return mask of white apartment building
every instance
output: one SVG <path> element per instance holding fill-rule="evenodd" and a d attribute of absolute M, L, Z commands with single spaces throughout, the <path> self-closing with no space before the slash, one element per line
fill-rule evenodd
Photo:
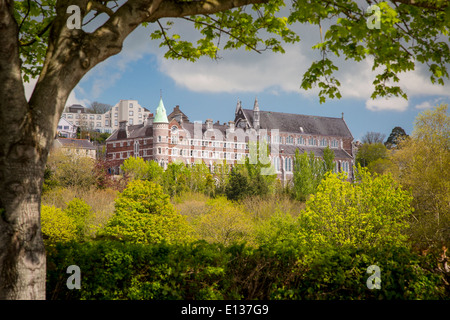
<path fill-rule="evenodd" d="M 109 120 L 106 124 L 112 129 L 111 134 L 114 130 L 119 129 L 119 123 L 122 121 L 127 121 L 128 125 L 133 125 L 142 124 L 149 115 L 150 111 L 140 105 L 137 100 L 121 100 L 107 113 L 105 113 L 105 121 Z"/>
<path fill-rule="evenodd" d="M 92 114 L 87 112 L 87 108 L 80 105 L 74 105 L 66 107 L 61 117 L 77 127 L 81 127 L 85 130 L 91 130 L 103 133 L 105 132 L 110 133 L 119 128 L 119 121 L 126 121 L 130 124 L 142 124 L 144 119 L 146 119 L 150 113 L 148 110 L 140 105 L 137 100 L 120 100 L 117 104 L 104 114 Z"/>

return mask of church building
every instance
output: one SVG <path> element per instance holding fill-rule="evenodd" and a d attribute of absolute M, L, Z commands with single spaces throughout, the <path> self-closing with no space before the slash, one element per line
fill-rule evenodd
<path fill-rule="evenodd" d="M 203 123 L 199 121 L 191 122 L 177 105 L 168 116 L 161 98 L 154 114 L 150 113 L 142 124 L 128 125 L 126 121 L 120 121 L 119 128 L 106 140 L 106 160 L 108 161 L 111 173 L 119 174 L 123 161 L 129 157 L 140 157 L 147 161 L 155 161 L 165 169 L 170 162 L 181 162 L 187 165 L 203 162 L 213 171 L 215 164 L 225 162 L 232 167 L 249 156 L 252 161 L 257 159 L 264 164 L 271 164 L 271 173 L 275 172 L 283 183 L 289 181 L 293 175 L 295 153 L 298 148 L 300 153 L 313 151 L 316 157 L 321 158 L 327 145 L 334 153 L 335 171 L 346 171 L 350 180 L 353 178 L 354 155 L 352 148 L 353 137 L 343 117 L 337 118 L 285 113 L 270 111 L 260 111 L 257 98 L 252 109 L 245 109 L 239 100 L 235 110 L 234 120 L 226 123 L 221 123 L 208 119 Z M 256 149 L 257 144 L 269 147 Z"/>

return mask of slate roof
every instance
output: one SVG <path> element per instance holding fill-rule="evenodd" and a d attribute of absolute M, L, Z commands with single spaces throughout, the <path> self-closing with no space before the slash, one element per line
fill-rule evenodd
<path fill-rule="evenodd" d="M 167 116 L 169 121 L 170 122 L 174 117 L 175 119 L 177 115 L 181 115 L 183 122 L 189 122 L 189 118 L 181 111 L 178 105 L 173 109 L 173 111 Z"/>
<path fill-rule="evenodd" d="M 83 149 L 96 149 L 92 143 L 88 140 L 82 139 L 62 138 L 58 138 L 55 140 L 60 143 L 62 147 L 71 147 Z"/>
<path fill-rule="evenodd" d="M 84 106 L 77 104 L 75 104 L 70 106 L 69 105 L 68 112 L 73 113 L 78 113 L 76 112 L 81 111 L 81 113 L 86 113 L 86 108 Z"/>
<path fill-rule="evenodd" d="M 194 139 L 194 129 L 196 124 L 191 122 L 186 122 L 188 123 L 183 122 L 182 126 L 184 130 L 188 131 L 192 139 L 193 137 Z M 213 123 L 213 128 L 215 133 L 217 130 L 221 132 L 223 136 L 224 140 L 226 136 L 226 131 L 229 127 L 228 126 L 223 124 Z M 201 126 L 202 130 L 202 135 L 207 131 L 206 124 L 202 122 Z"/>
<path fill-rule="evenodd" d="M 128 133 L 128 137 L 126 136 L 126 132 L 123 130 L 118 129 L 113 132 L 110 137 L 108 137 L 107 141 L 122 140 L 129 138 L 148 137 L 152 137 L 153 135 L 153 127 L 151 126 L 145 126 L 144 128 L 144 124 L 136 124 L 138 125 L 133 125 L 127 126 Z"/>
<path fill-rule="evenodd" d="M 260 128 L 269 130 L 272 129 L 277 129 L 281 132 L 286 132 L 322 135 L 327 136 L 336 136 L 353 138 L 353 137 L 343 118 L 338 118 L 315 116 L 266 111 L 260 111 Z M 253 110 L 249 109 L 242 109 L 250 125 L 253 125 Z M 302 127 L 303 131 L 299 128 Z"/>

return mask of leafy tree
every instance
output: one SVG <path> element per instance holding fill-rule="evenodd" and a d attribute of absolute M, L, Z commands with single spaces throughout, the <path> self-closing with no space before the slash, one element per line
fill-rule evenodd
<path fill-rule="evenodd" d="M 42 205 L 41 211 L 42 229 L 42 233 L 44 238 L 45 244 L 49 246 L 53 246 L 60 242 L 65 242 L 77 239 L 77 226 L 75 220 L 67 214 L 67 212 L 53 206 Z"/>
<path fill-rule="evenodd" d="M 385 145 L 381 143 L 377 142 L 378 143 L 364 143 L 358 150 L 356 156 L 356 163 L 363 167 L 368 167 L 371 163 L 375 162 L 380 159 L 386 159 L 388 156 L 388 151 Z"/>
<path fill-rule="evenodd" d="M 44 193 L 49 191 L 58 185 L 58 181 L 54 178 L 54 172 L 50 169 L 48 165 L 47 165 L 44 174 L 43 191 L 43 195 Z"/>
<path fill-rule="evenodd" d="M 170 163 L 167 167 L 163 174 L 163 184 L 165 192 L 172 197 L 178 195 L 183 192 L 188 190 L 187 187 L 187 176 L 186 171 L 189 170 L 183 163 Z"/>
<path fill-rule="evenodd" d="M 228 183 L 225 189 L 226 195 L 229 200 L 240 200 L 249 194 L 249 190 L 250 188 L 248 180 L 244 173 L 236 167 L 233 167 L 230 173 Z"/>
<path fill-rule="evenodd" d="M 308 23 L 320 26 L 326 20 L 332 21 L 321 42 L 313 47 L 321 52 L 321 59 L 313 63 L 303 76 L 301 87 L 308 90 L 317 84 L 321 89 L 319 93 L 322 102 L 328 97 L 340 97 L 339 82 L 333 75 L 337 68 L 329 57 L 339 54 L 358 62 L 372 56 L 373 71 L 382 65 L 381 72 L 375 76 L 373 96 L 405 95 L 400 87 L 387 85 L 398 82 L 398 73 L 414 69 L 416 62 L 428 66 L 431 82 L 442 84 L 448 76 L 447 65 L 450 59 L 450 52 L 445 42 L 448 34 L 449 18 L 448 0 L 418 1 L 395 0 L 378 4 L 381 14 L 380 28 L 367 33 L 369 15 L 356 0 L 294 1 L 287 17 L 279 17 L 285 1 L 274 0 L 175 1 L 145 0 L 127 1 L 119 6 L 116 1 L 53 0 L 25 1 L 0 0 L 0 16 L 2 28 L 1 48 L 8 48 L 0 52 L 0 111 L 1 158 L 0 175 L 0 202 L 5 222 L 0 223 L 1 249 L 6 252 L 0 258 L 0 298 L 45 298 L 45 259 L 43 242 L 39 232 L 39 202 L 47 157 L 57 130 L 57 124 L 69 95 L 82 78 L 99 63 L 120 52 L 126 37 L 140 25 L 152 24 L 158 28 L 152 32 L 151 39 L 161 39 L 161 44 L 169 49 L 165 57 L 194 60 L 204 56 L 216 58 L 221 43 L 224 49 L 245 48 L 258 51 L 267 50 L 283 52 L 282 44 L 298 41 L 299 37 L 289 29 L 289 24 Z M 170 34 L 166 28 L 175 22 L 163 18 L 178 19 L 191 22 L 201 35 L 196 44 L 184 41 L 181 35 Z M 72 28 L 70 22 L 77 19 L 67 11 L 70 4 L 80 8 L 80 28 Z M 33 93 L 28 100 L 25 96 L 23 80 L 38 79 Z M 30 264 L 24 252 L 33 252 L 35 257 Z M 29 278 L 27 270 L 38 270 Z"/>
<path fill-rule="evenodd" d="M 65 210 L 64 211 L 68 217 L 72 218 L 75 224 L 77 233 L 77 239 L 84 240 L 88 233 L 89 221 L 93 214 L 92 208 L 83 200 L 79 198 L 75 198 L 68 202 Z"/>
<path fill-rule="evenodd" d="M 294 158 L 294 170 L 293 174 L 294 192 L 296 199 L 301 201 L 305 201 L 309 195 L 315 193 L 325 173 L 331 171 L 334 167 L 333 165 L 334 153 L 330 150 L 325 149 L 324 154 L 325 159 L 324 160 L 316 158 L 312 150 L 309 154 L 305 151 L 302 155 L 297 148 Z"/>
<path fill-rule="evenodd" d="M 418 115 L 415 121 L 414 129 L 410 138 L 400 143 L 399 148 L 392 154 L 391 158 L 393 165 L 389 170 L 399 182 L 407 188 L 411 188 L 414 198 L 413 204 L 415 209 L 414 218 L 411 222 L 411 234 L 416 245 L 423 249 L 440 249 L 444 246 L 448 248 L 450 244 L 450 165 L 450 119 L 447 105 L 440 105 L 431 110 L 427 110 Z"/>
<path fill-rule="evenodd" d="M 95 178 L 94 174 L 95 160 L 88 157 L 78 155 L 63 149 L 56 149 L 49 156 L 47 169 L 53 173 L 53 178 L 59 186 L 66 187 L 74 187 L 84 189 L 88 189 L 95 184 Z"/>
<path fill-rule="evenodd" d="M 333 171 L 335 167 L 334 162 L 334 151 L 327 146 L 324 150 L 323 153 L 323 159 L 324 169 L 324 173 Z"/>
<path fill-rule="evenodd" d="M 229 200 L 240 200 L 249 196 L 265 196 L 271 194 L 275 190 L 276 176 L 275 174 L 265 174 L 264 168 L 268 168 L 271 164 L 262 164 L 260 160 L 254 161 L 257 163 L 251 163 L 249 157 L 245 157 L 244 163 L 234 165 L 229 177 L 227 186 L 225 191 Z"/>
<path fill-rule="evenodd" d="M 251 217 L 244 209 L 242 206 L 232 202 L 223 197 L 219 197 L 214 199 L 210 199 L 206 204 L 206 213 L 199 215 L 198 217 L 193 223 L 199 238 L 214 243 L 219 243 L 225 245 L 229 245 L 238 242 L 242 242 L 253 243 L 253 225 Z"/>
<path fill-rule="evenodd" d="M 389 149 L 396 149 L 401 141 L 407 138 L 408 136 L 403 128 L 402 128 L 398 126 L 392 129 L 391 133 L 387 139 L 385 143 L 386 147 Z"/>
<path fill-rule="evenodd" d="M 127 187 L 118 197 L 115 202 L 115 213 L 105 227 L 100 233 L 101 236 L 105 236 L 133 243 L 157 243 L 164 242 L 171 243 L 181 241 L 187 241 L 191 239 L 191 230 L 184 217 L 177 213 L 170 201 L 169 196 L 164 193 L 161 186 L 149 181 L 141 180 L 134 180 L 129 183 Z"/>
<path fill-rule="evenodd" d="M 370 173 L 365 168 L 358 168 L 358 183 L 348 182 L 342 174 L 332 174 L 328 173 L 319 186 L 316 194 L 312 195 L 307 201 L 305 211 L 299 216 L 300 228 L 300 242 L 302 247 L 331 245 L 336 246 L 350 245 L 359 248 L 368 248 L 373 246 L 394 245 L 405 245 L 407 240 L 406 229 L 408 225 L 407 220 L 411 215 L 413 211 L 411 204 L 412 196 L 394 181 L 391 176 L 385 175 L 372 177 Z"/>
<path fill-rule="evenodd" d="M 195 163 L 193 166 L 186 168 L 185 173 L 187 181 L 187 185 L 189 189 L 193 192 L 199 192 L 209 194 L 213 191 L 214 185 L 214 180 L 209 168 L 203 161 L 199 163 Z"/>
<path fill-rule="evenodd" d="M 214 165 L 214 171 L 213 173 L 215 181 L 215 193 L 224 195 L 228 181 L 230 171 L 229 166 L 225 160 L 223 163 L 219 162 Z"/>
<path fill-rule="evenodd" d="M 158 161 L 148 161 L 147 164 L 148 168 L 147 175 L 147 179 L 156 183 L 161 184 L 161 181 L 164 170 L 157 162 Z"/>
<path fill-rule="evenodd" d="M 136 179 L 140 180 L 147 179 L 149 176 L 149 167 L 148 162 L 146 162 L 143 158 L 139 157 L 130 157 L 126 159 L 125 159 L 122 165 L 121 164 L 121 169 L 126 177 L 132 180 Z M 163 171 L 161 167 L 161 169 L 161 174 Z"/>
<path fill-rule="evenodd" d="M 298 219 L 291 214 L 277 209 L 269 218 L 261 221 L 255 228 L 255 241 L 260 246 L 265 246 L 278 249 L 281 246 L 285 248 L 294 247 L 298 247 L 298 234 L 300 230 Z"/>

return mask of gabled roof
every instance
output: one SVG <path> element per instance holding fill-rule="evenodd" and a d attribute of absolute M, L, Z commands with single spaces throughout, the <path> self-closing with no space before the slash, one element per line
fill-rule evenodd
<path fill-rule="evenodd" d="M 58 143 L 63 147 L 71 148 L 88 149 L 95 149 L 94 145 L 88 140 L 84 139 L 64 138 L 57 138 L 56 141 Z"/>
<path fill-rule="evenodd" d="M 177 105 L 173 110 L 168 116 L 168 120 L 170 121 L 175 118 L 181 117 L 182 121 L 185 122 L 189 122 L 189 120 L 187 116 L 181 111 L 179 106 Z"/>
<path fill-rule="evenodd" d="M 58 127 L 60 125 L 64 125 L 75 126 L 71 123 L 73 122 L 68 121 L 66 118 L 62 117 L 61 117 L 58 123 Z"/>
<path fill-rule="evenodd" d="M 202 136 L 204 135 L 207 130 L 206 125 L 205 123 L 198 124 L 190 122 L 186 123 L 183 122 L 182 127 L 185 131 L 189 132 L 191 139 L 197 138 L 194 135 L 195 127 L 196 125 L 200 127 L 201 125 L 201 132 Z M 211 136 L 215 135 L 213 132 L 217 132 L 218 130 L 222 135 L 222 139 L 226 139 L 226 131 L 229 127 L 227 125 L 218 123 L 213 123 L 213 129 L 212 134 Z M 218 137 L 215 138 L 218 139 Z"/>
<path fill-rule="evenodd" d="M 152 137 L 153 135 L 153 127 L 151 126 L 146 126 L 145 127 L 143 123 L 141 124 L 127 126 L 128 136 L 126 136 L 126 132 L 127 131 L 118 129 L 113 132 L 108 138 L 106 141 L 124 140 L 125 139 L 129 138 L 148 137 Z"/>
<path fill-rule="evenodd" d="M 306 134 L 330 136 L 337 136 L 353 138 L 353 137 L 343 118 L 337 118 L 286 113 L 267 111 L 260 111 L 260 128 L 269 130 L 273 129 L 277 129 L 281 132 L 303 133 Z M 243 109 L 244 114 L 251 127 L 253 123 L 253 110 L 249 109 Z"/>

